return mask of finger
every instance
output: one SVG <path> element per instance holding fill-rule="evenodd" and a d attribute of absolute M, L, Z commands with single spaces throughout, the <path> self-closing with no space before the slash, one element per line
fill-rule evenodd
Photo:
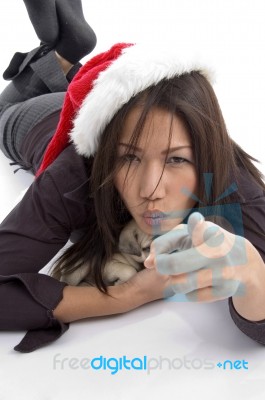
<path fill-rule="evenodd" d="M 229 298 L 230 297 L 234 295 L 238 289 L 238 282 L 228 281 L 227 285 L 213 286 L 208 287 L 199 289 L 189 293 L 184 294 L 186 295 L 187 301 L 210 302 L 218 301 Z"/>
<path fill-rule="evenodd" d="M 171 292 L 177 295 L 175 301 L 197 301 L 206 300 L 203 296 L 207 294 L 207 302 L 208 301 L 215 301 L 233 296 L 244 296 L 246 291 L 244 286 L 239 280 L 233 279 L 223 279 L 223 269 L 212 270 L 208 269 L 202 269 L 196 272 L 175 276 L 171 276 L 170 286 Z M 205 288 L 209 288 L 205 293 L 201 290 Z M 211 293 L 209 290 L 210 287 Z"/>
<path fill-rule="evenodd" d="M 212 259 L 216 259 L 227 256 L 234 246 L 236 237 L 217 225 L 211 222 L 205 220 L 201 214 L 196 212 L 191 215 L 188 221 L 188 225 L 182 224 L 178 226 L 166 234 L 154 240 L 151 247 L 150 256 L 146 259 L 145 266 L 148 268 L 153 268 L 157 265 L 160 273 L 170 274 L 186 272 L 190 272 L 208 265 Z M 163 257 L 157 258 L 161 253 Z M 168 266 L 169 269 L 162 269 Z"/>
<path fill-rule="evenodd" d="M 212 258 L 219 258 L 223 256 L 227 256 L 236 248 L 236 244 L 239 244 L 242 240 L 237 236 L 227 231 L 218 225 L 213 223 L 209 221 L 205 221 L 200 224 L 196 225 L 192 232 L 192 241 L 193 247 L 196 247 L 199 252 L 207 257 Z"/>
<path fill-rule="evenodd" d="M 196 247 L 202 244 L 209 239 L 211 238 L 213 239 L 207 243 L 212 247 L 220 246 L 224 240 L 224 230 L 220 226 L 209 221 L 205 221 L 204 217 L 198 212 L 194 212 L 188 219 L 188 232 L 192 239 L 192 243 L 194 247 Z"/>
<path fill-rule="evenodd" d="M 213 269 L 214 268 L 225 266 L 226 262 L 225 257 L 214 257 L 215 254 L 218 255 L 217 253 L 211 254 L 210 253 L 208 245 L 208 241 L 212 241 L 210 237 L 207 241 L 200 246 L 190 248 L 186 250 L 181 251 L 170 254 L 162 254 L 155 256 L 154 263 L 160 274 L 164 274 L 171 275 L 185 273 L 189 273 L 200 269 L 206 267 Z"/>
<path fill-rule="evenodd" d="M 150 249 L 150 253 L 156 255 L 166 253 L 171 253 L 177 250 L 181 250 L 188 247 L 187 240 L 189 240 L 189 245 L 191 243 L 188 232 L 187 225 L 185 224 L 181 224 L 176 227 L 168 232 L 155 239 L 151 244 Z"/>
<path fill-rule="evenodd" d="M 157 256 L 153 262 L 161 274 L 179 274 L 185 272 L 190 272 L 195 271 L 207 266 L 213 268 L 220 266 L 233 265 L 237 265 L 237 247 L 242 248 L 241 241 L 241 237 L 238 237 L 226 231 L 217 225 L 207 221 L 204 221 L 199 224 L 198 223 L 190 229 L 188 226 L 193 236 L 192 240 L 194 239 L 194 235 L 197 234 L 203 236 L 203 240 L 202 244 L 188 248 L 189 249 L 169 254 L 162 254 Z"/>
<path fill-rule="evenodd" d="M 186 294 L 185 296 L 188 302 L 192 302 L 209 303 L 226 299 L 228 297 L 226 296 L 216 295 L 216 293 L 214 293 L 213 287 L 206 287 Z"/>
<path fill-rule="evenodd" d="M 168 294 L 167 298 L 165 295 L 165 299 L 166 301 L 175 302 L 191 302 L 208 303 L 216 301 L 225 300 L 228 296 L 219 296 L 213 295 L 213 288 L 211 287 L 206 287 L 196 290 L 192 291 L 188 293 L 176 293 L 174 294 L 172 289 L 168 290 Z"/>
<path fill-rule="evenodd" d="M 242 282 L 234 278 L 228 279 L 223 277 L 224 268 L 219 268 L 213 269 L 207 268 L 203 268 L 197 271 L 189 273 L 185 273 L 178 275 L 171 275 L 170 283 L 175 290 L 176 293 L 186 293 L 206 287 L 211 286 L 215 290 L 216 288 L 216 295 L 221 295 L 220 290 L 224 290 L 227 293 L 234 293 L 235 291 Z"/>
<path fill-rule="evenodd" d="M 201 213 L 197 212 L 194 212 L 189 216 L 187 224 L 188 228 L 188 232 L 191 237 L 193 234 L 193 232 L 197 225 L 200 225 L 205 219 L 203 215 Z"/>
<path fill-rule="evenodd" d="M 194 245 L 199 245 L 210 238 L 210 237 L 214 236 L 220 227 L 210 222 L 204 220 L 204 218 L 199 212 L 195 212 L 188 218 L 188 224 L 180 224 L 170 231 L 162 235 L 154 240 L 151 245 L 150 250 L 150 255 L 154 254 L 156 255 L 165 253 L 169 254 L 173 252 L 183 250 L 194 246 L 193 240 L 197 243 Z M 215 243 L 211 244 L 214 245 Z"/>
<path fill-rule="evenodd" d="M 172 288 L 175 293 L 180 293 L 184 294 L 209 286 L 213 286 L 213 271 L 210 269 L 205 269 L 203 268 L 196 272 L 186 273 L 174 276 L 169 277 L 171 278 L 170 283 Z"/>
<path fill-rule="evenodd" d="M 192 246 L 191 238 L 189 237 L 187 228 L 187 224 L 179 224 L 176 228 L 157 238 L 151 243 L 150 249 L 150 253 L 144 262 L 144 266 L 147 268 L 155 268 L 155 258 L 157 254 L 166 253 L 170 253 L 188 248 Z"/>

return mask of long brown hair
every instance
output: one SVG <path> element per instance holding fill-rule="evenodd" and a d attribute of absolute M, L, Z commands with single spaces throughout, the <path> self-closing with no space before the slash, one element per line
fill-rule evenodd
<path fill-rule="evenodd" d="M 201 207 L 212 206 L 216 207 L 233 202 L 240 202 L 241 198 L 240 191 L 232 193 L 217 202 L 213 203 L 233 182 L 237 183 L 240 174 L 239 167 L 243 168 L 249 172 L 249 179 L 253 179 L 264 191 L 265 187 L 263 174 L 255 167 L 252 161 L 259 162 L 247 153 L 229 137 L 219 104 L 213 89 L 205 77 L 198 70 L 168 80 L 164 80 L 140 93 L 135 96 L 118 111 L 106 128 L 101 137 L 97 152 L 93 160 L 90 181 L 90 196 L 93 200 L 94 209 L 91 213 L 91 223 L 87 228 L 87 232 L 79 242 L 71 246 L 59 259 L 52 273 L 55 278 L 59 278 L 62 268 L 64 273 L 71 272 L 76 269 L 84 263 L 89 262 L 91 266 L 93 281 L 100 291 L 107 293 L 107 289 L 102 278 L 102 271 L 107 260 L 111 258 L 116 250 L 120 232 L 127 222 L 132 218 L 123 203 L 114 185 L 114 177 L 121 165 L 117 160 L 117 150 L 125 120 L 129 112 L 136 106 L 141 106 L 142 111 L 131 138 L 130 145 L 136 145 L 140 137 L 145 120 L 150 110 L 155 107 L 159 107 L 181 118 L 189 132 L 193 148 L 194 160 L 198 178 L 198 191 L 197 196 L 201 202 L 196 204 L 199 212 Z M 205 183 L 203 177 L 205 173 L 211 173 L 211 197 L 205 192 Z M 249 229 L 255 230 L 252 223 Z M 171 133 L 169 132 L 169 147 Z"/>

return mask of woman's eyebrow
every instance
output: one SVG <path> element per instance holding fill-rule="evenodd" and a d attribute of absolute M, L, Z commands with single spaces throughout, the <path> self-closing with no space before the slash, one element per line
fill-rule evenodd
<path fill-rule="evenodd" d="M 185 148 L 192 148 L 192 146 L 187 144 L 183 144 L 183 145 L 177 147 L 173 147 L 168 149 L 166 149 L 162 151 L 161 152 L 162 155 L 167 154 L 168 154 L 177 150 L 179 150 Z M 134 151 L 142 152 L 143 150 L 140 148 L 136 146 L 128 144 L 129 143 L 122 143 L 122 142 L 117 145 L 122 146 L 129 148 L 130 148 Z"/>

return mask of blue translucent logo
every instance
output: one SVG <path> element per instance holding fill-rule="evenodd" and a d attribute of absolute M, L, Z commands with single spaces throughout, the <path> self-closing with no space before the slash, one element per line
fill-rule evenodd
<path fill-rule="evenodd" d="M 142 358 L 136 357 L 132 359 L 129 359 L 125 356 L 124 356 L 117 358 L 113 357 L 109 358 L 103 357 L 101 354 L 101 356 L 93 358 L 91 361 L 91 368 L 95 370 L 110 370 L 112 375 L 117 374 L 118 371 L 125 370 L 146 370 L 147 368 L 147 355 Z"/>
<path fill-rule="evenodd" d="M 237 360 L 233 361 L 228 359 L 223 362 L 224 363 L 219 362 L 215 365 L 217 365 L 219 369 L 228 370 L 239 370 L 244 369 L 248 370 L 248 361 L 244 360 Z"/>
<path fill-rule="evenodd" d="M 129 358 L 128 356 L 124 355 L 120 357 L 106 357 L 102 355 L 93 358 L 83 357 L 66 357 L 60 353 L 56 353 L 53 358 L 53 369 L 55 370 L 59 369 L 64 370 L 68 369 L 73 370 L 77 370 L 81 369 L 89 371 L 93 370 L 97 373 L 102 371 L 115 375 L 120 372 L 129 373 L 136 371 L 143 372 L 149 375 L 156 370 L 165 370 L 178 371 L 182 369 L 186 369 L 190 371 L 202 370 L 209 370 L 217 368 L 224 370 L 248 370 L 248 363 L 245 359 L 239 360 L 232 360 L 228 359 L 222 362 L 198 357 L 192 358 L 188 355 L 167 357 L 162 355 L 154 357 L 150 357 L 146 355 L 138 357 Z"/>
<path fill-rule="evenodd" d="M 230 283 L 222 278 L 222 268 L 231 266 L 244 265 L 247 261 L 241 205 L 238 203 L 215 204 L 239 189 L 234 182 L 225 191 L 212 201 L 210 206 L 206 205 L 194 194 L 184 187 L 181 191 L 198 204 L 195 208 L 170 212 L 166 214 L 166 219 L 172 219 L 181 218 L 183 223 L 178 226 L 179 229 L 165 233 L 171 236 L 170 241 L 174 243 L 175 247 L 169 254 L 172 255 L 170 262 L 167 254 L 161 254 L 156 257 L 157 267 L 160 272 L 165 274 L 176 275 L 187 272 L 183 282 L 173 286 L 164 293 L 164 297 L 169 301 L 198 301 L 198 291 L 199 287 L 195 268 L 191 271 L 188 266 L 192 260 L 194 266 L 199 265 L 198 269 L 211 269 L 212 279 L 210 287 L 212 291 L 212 296 L 219 298 L 225 298 L 235 294 L 240 296 L 244 296 L 245 290 L 243 283 L 230 279 Z M 191 233 L 187 226 L 190 217 L 194 212 L 199 213 L 203 216 L 206 221 L 212 221 L 216 225 L 211 224 L 205 231 L 203 244 L 207 244 L 202 252 L 202 246 L 194 246 L 191 239 Z M 205 197 L 209 203 L 212 193 L 213 174 L 209 173 L 204 173 Z M 225 249 L 225 254 L 216 259 L 208 255 L 214 252 L 206 250 L 213 250 L 223 244 Z M 227 245 L 228 241 L 224 242 L 225 236 L 219 226 L 232 234 L 230 246 Z M 153 234 L 162 244 L 163 236 L 159 231 L 160 227 L 155 227 Z M 173 269 L 174 273 L 170 273 L 170 264 Z M 183 268 L 187 265 L 187 271 Z M 180 272 L 178 272 L 177 264 L 179 267 Z M 173 267 L 171 263 L 175 263 Z"/>

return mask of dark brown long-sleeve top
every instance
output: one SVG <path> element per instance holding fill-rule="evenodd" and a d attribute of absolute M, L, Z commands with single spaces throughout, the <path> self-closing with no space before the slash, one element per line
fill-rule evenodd
<path fill-rule="evenodd" d="M 62 294 L 65 284 L 39 272 L 66 243 L 72 234 L 76 237 L 81 236 L 93 217 L 93 203 L 89 196 L 89 169 L 87 161 L 76 153 L 73 145 L 69 145 L 51 166 L 33 182 L 22 200 L 5 219 L 0 226 L 0 330 L 28 330 L 27 334 L 14 349 L 22 352 L 30 352 L 58 338 L 68 329 L 69 325 L 55 319 L 52 312 L 62 298 Z M 44 121 L 33 129 L 24 141 L 21 150 L 24 166 L 32 169 L 33 173 L 38 169 L 44 150 L 54 131 L 58 118 L 58 112 Z M 241 207 L 243 214 L 243 223 L 246 219 L 255 221 L 256 230 L 264 233 L 265 221 L 265 193 L 251 179 L 247 172 L 243 170 L 239 189 L 242 197 Z M 254 340 L 265 345 L 265 321 L 254 322 L 248 321 L 240 316 L 234 308 L 230 297 L 229 302 L 229 308 L 232 319 L 241 331 Z M 265 262 L 265 238 L 246 229 L 244 235 L 257 249 Z"/>

